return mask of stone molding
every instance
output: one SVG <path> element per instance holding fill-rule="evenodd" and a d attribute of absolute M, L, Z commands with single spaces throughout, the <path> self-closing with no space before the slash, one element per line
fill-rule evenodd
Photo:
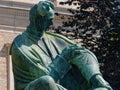
<path fill-rule="evenodd" d="M 21 31 L 21 32 L 25 30 L 25 29 L 29 23 L 29 12 L 30 8 L 36 3 L 32 3 L 24 2 L 26 3 L 16 0 L 0 0 L 0 29 L 5 29 L 7 30 L 11 29 L 9 30 L 13 29 L 15 31 Z M 70 15 L 70 14 L 67 10 L 66 8 L 61 8 L 63 7 L 59 8 L 61 7 L 56 7 L 55 10 L 55 12 L 59 14 L 59 15 L 63 15 L 67 16 L 65 15 Z M 59 16 L 56 16 L 54 20 L 55 24 L 55 26 L 61 25 L 62 22 L 61 21 Z M 53 0 L 54 2 L 58 0 Z M 38 0 L 36 0 L 37 3 Z M 28 1 L 30 0 L 26 0 Z"/>

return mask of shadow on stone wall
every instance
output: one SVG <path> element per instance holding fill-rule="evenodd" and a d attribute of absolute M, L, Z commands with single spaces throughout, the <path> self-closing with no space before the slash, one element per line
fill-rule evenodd
<path fill-rule="evenodd" d="M 7 49 L 5 45 L 1 48 L 0 53 L 0 57 L 7 57 Z"/>

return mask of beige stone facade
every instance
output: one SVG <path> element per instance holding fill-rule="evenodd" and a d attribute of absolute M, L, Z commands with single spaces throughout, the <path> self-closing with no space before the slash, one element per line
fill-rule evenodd
<path fill-rule="evenodd" d="M 10 32 L 0 31 L 0 89 L 2 90 L 6 90 L 10 90 L 10 88 L 9 89 L 7 88 L 11 86 L 10 85 L 9 82 L 10 82 L 10 78 L 12 78 L 11 76 L 9 79 L 10 74 L 9 76 L 10 69 L 9 64 L 10 64 L 8 60 L 9 60 L 8 52 L 9 50 L 9 43 L 11 43 L 14 38 L 15 38 L 18 33 L 12 32 Z M 11 84 L 13 84 L 12 82 Z"/>
<path fill-rule="evenodd" d="M 0 0 L 0 90 L 14 90 L 13 87 L 13 78 L 11 72 L 11 67 L 9 53 L 9 48 L 11 43 L 16 36 L 21 33 L 26 29 L 26 27 L 29 23 L 29 11 L 32 6 L 40 1 L 41 0 Z M 60 4 L 56 3 L 60 0 L 51 0 L 55 3 L 56 7 L 56 12 L 62 15 L 67 15 L 69 14 L 63 6 L 63 8 L 58 5 Z M 57 26 L 61 24 L 61 21 L 59 16 L 56 16 L 55 21 L 54 19 L 55 23 L 54 22 L 55 26 Z"/>

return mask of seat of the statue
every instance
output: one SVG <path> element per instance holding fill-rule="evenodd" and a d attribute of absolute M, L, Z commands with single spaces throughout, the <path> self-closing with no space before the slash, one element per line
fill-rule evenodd
<path fill-rule="evenodd" d="M 9 83 L 8 86 L 8 90 L 14 90 L 14 79 L 12 67 L 12 58 L 11 60 L 12 57 L 10 55 L 9 59 L 10 57 L 9 62 L 9 72 L 8 70 L 9 73 L 8 80 L 9 78 L 8 83 Z"/>
<path fill-rule="evenodd" d="M 5 47 L 7 51 L 6 55 L 8 56 L 6 56 L 7 62 L 7 90 L 14 90 L 14 79 L 12 67 L 12 58 L 10 54 L 9 56 L 9 52 L 11 44 L 12 43 L 5 43 L 4 46 Z"/>

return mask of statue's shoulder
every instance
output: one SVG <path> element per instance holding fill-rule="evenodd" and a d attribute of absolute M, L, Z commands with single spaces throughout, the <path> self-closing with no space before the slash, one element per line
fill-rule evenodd
<path fill-rule="evenodd" d="M 16 44 L 18 45 L 21 44 L 24 44 L 26 38 L 22 36 L 24 35 L 20 34 L 18 35 L 17 35 L 13 41 L 13 44 L 17 45 Z"/>
<path fill-rule="evenodd" d="M 19 43 L 19 42 L 21 39 L 21 34 L 20 34 L 18 35 L 17 35 L 13 41 L 13 44 L 18 43 Z"/>
<path fill-rule="evenodd" d="M 27 43 L 29 39 L 28 39 L 26 35 L 23 34 L 25 33 L 20 33 L 22 34 L 17 35 L 13 41 L 11 47 L 14 46 L 16 48 L 20 48 L 23 44 L 25 47 L 26 43 L 28 45 Z"/>
<path fill-rule="evenodd" d="M 62 40 L 66 42 L 71 44 L 75 44 L 76 43 L 66 37 L 60 34 L 49 32 L 47 32 L 45 33 L 51 36 L 55 38 L 53 39 Z"/>
<path fill-rule="evenodd" d="M 21 37 L 21 35 L 17 35 L 19 36 L 16 36 L 12 43 L 10 48 L 10 52 L 9 52 L 11 55 L 11 52 L 13 49 L 17 51 L 19 46 L 19 42 Z"/>
<path fill-rule="evenodd" d="M 10 52 L 11 54 L 11 51 L 17 51 L 19 53 L 22 51 L 28 50 L 32 44 L 31 45 L 32 41 L 30 43 L 30 41 L 26 35 L 25 36 L 23 32 L 22 34 L 17 35 L 13 41 L 11 45 Z"/>

